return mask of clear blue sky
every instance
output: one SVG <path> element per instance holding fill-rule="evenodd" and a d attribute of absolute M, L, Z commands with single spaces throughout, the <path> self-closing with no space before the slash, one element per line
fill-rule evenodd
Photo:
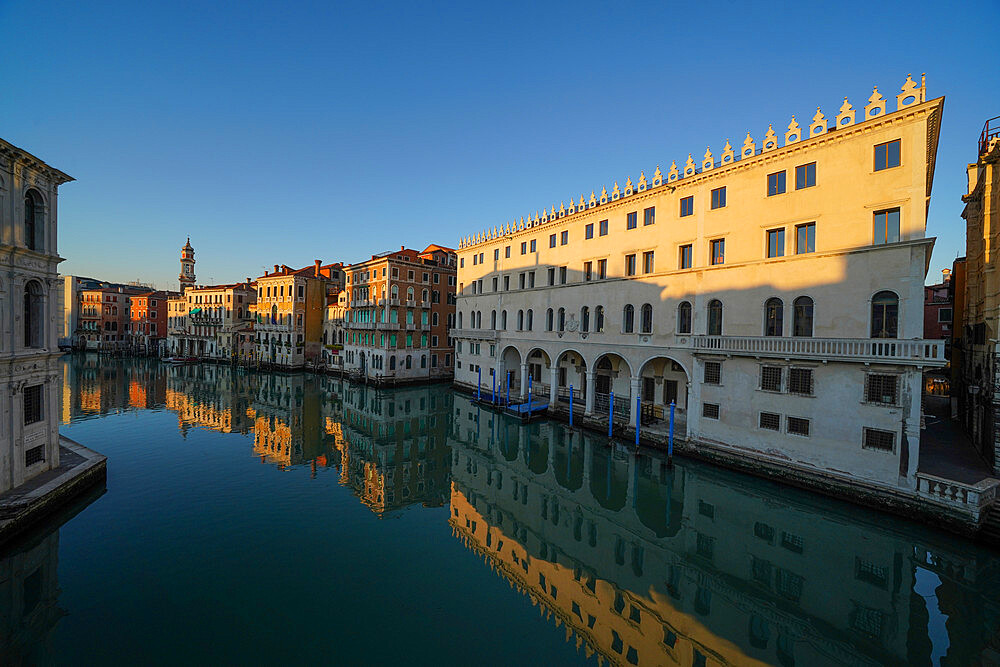
<path fill-rule="evenodd" d="M 188 234 L 196 248 L 198 282 L 239 280 L 277 262 L 304 266 L 316 258 L 352 262 L 399 245 L 455 244 L 460 236 L 608 186 L 703 153 L 708 144 L 718 156 L 727 137 L 737 146 L 749 128 L 758 140 L 772 122 L 780 135 L 793 115 L 808 122 L 818 105 L 831 117 L 846 94 L 860 108 L 875 85 L 891 100 L 908 73 L 927 72 L 929 97 L 947 95 L 927 234 L 938 237 L 929 279 L 965 250 L 962 210 L 966 163 L 975 159 L 976 141 L 985 118 L 1000 114 L 1000 51 L 985 30 L 1000 18 L 999 3 L 745 4 L 741 3 L 569 4 L 565 6 L 505 3 L 308 3 L 84 2 L 0 0 L 2 34 L 0 135 L 77 178 L 60 191 L 60 247 L 63 272 L 176 286 L 179 250 Z"/>

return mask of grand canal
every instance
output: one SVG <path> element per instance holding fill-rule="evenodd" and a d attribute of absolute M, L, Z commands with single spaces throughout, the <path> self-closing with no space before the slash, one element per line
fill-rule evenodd
<path fill-rule="evenodd" d="M 607 440 L 544 421 L 525 426 L 479 408 L 444 386 L 379 391 L 313 375 L 252 373 L 221 366 L 168 367 L 156 361 L 110 360 L 79 354 L 65 359 L 62 433 L 109 456 L 107 490 L 90 495 L 0 556 L 0 638 L 3 664 L 207 663 L 472 664 L 804 665 L 992 665 L 1000 656 L 1000 556 L 947 534 L 814 495 L 686 460 L 669 469 L 658 454 L 608 446 Z"/>

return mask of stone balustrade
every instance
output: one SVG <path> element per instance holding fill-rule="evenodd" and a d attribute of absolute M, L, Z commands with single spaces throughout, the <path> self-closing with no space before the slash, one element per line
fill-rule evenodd
<path fill-rule="evenodd" d="M 924 473 L 917 472 L 917 493 L 921 497 L 944 504 L 969 515 L 974 522 L 979 522 L 982 515 L 996 499 L 997 489 L 1000 484 L 1000 480 L 989 478 L 974 484 L 968 484 L 938 477 Z"/>
<path fill-rule="evenodd" d="M 744 356 L 769 356 L 773 357 L 870 362 L 888 361 L 926 366 L 944 366 L 944 340 L 898 339 L 775 337 L 759 336 L 720 336 L 694 335 L 676 337 L 678 343 L 699 352 L 714 352 Z"/>

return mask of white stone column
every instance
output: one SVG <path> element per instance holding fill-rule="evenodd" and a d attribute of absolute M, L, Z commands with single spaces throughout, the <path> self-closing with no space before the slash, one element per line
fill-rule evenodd
<path fill-rule="evenodd" d="M 638 412 L 636 404 L 636 400 L 639 396 L 640 381 L 640 377 L 632 377 L 630 380 L 630 388 L 631 390 L 629 400 L 630 427 L 635 427 Z"/>
<path fill-rule="evenodd" d="M 524 400 L 527 397 L 528 387 L 528 364 L 523 362 L 520 366 L 520 386 L 519 397 Z"/>
<path fill-rule="evenodd" d="M 593 371 L 587 370 L 585 374 L 585 416 L 592 416 L 594 410 L 595 396 L 595 375 Z"/>
<path fill-rule="evenodd" d="M 549 406 L 552 407 L 556 405 L 558 396 L 558 367 L 553 364 L 550 368 L 550 377 L 549 400 Z"/>

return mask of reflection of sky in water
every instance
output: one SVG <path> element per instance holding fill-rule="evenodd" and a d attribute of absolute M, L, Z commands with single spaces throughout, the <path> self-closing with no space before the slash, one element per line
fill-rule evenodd
<path fill-rule="evenodd" d="M 935 573 L 917 565 L 915 572 L 914 592 L 924 598 L 929 616 L 927 630 L 932 646 L 931 662 L 934 666 L 940 664 L 941 658 L 946 654 L 950 644 L 946 624 L 948 617 L 940 609 L 937 596 L 937 588 L 943 584 L 940 577 Z"/>

